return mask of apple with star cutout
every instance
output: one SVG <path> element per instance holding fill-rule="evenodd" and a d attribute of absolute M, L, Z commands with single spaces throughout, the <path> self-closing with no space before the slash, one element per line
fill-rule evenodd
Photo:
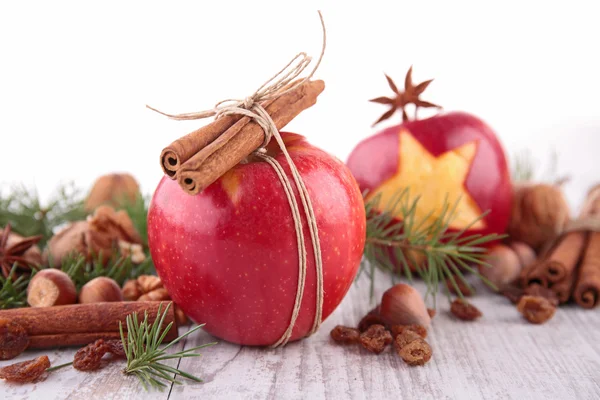
<path fill-rule="evenodd" d="M 415 212 L 415 223 L 430 223 L 438 218 L 446 201 L 451 205 L 457 204 L 455 216 L 448 229 L 455 232 L 468 227 L 464 235 L 479 234 L 504 233 L 508 225 L 511 207 L 512 187 L 509 168 L 504 150 L 495 133 L 485 122 L 471 114 L 460 112 L 441 113 L 426 119 L 409 120 L 404 106 L 412 103 L 417 107 L 439 107 L 431 103 L 420 100 L 419 96 L 431 81 L 427 81 L 417 85 L 412 84 L 412 67 L 405 80 L 405 89 L 402 93 L 388 76 L 388 83 L 396 94 L 395 98 L 380 97 L 371 101 L 390 106 L 390 110 L 383 115 L 378 122 L 388 119 L 397 110 L 401 110 L 404 122 L 387 128 L 359 143 L 351 153 L 347 162 L 362 191 L 368 190 L 367 200 L 380 194 L 379 207 L 385 207 L 400 190 L 409 188 L 409 202 L 419 196 Z M 490 211 L 484 218 L 476 220 L 485 211 Z"/>

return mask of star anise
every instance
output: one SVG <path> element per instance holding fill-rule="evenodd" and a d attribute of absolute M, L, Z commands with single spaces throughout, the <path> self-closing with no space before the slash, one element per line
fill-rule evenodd
<path fill-rule="evenodd" d="M 15 233 L 11 239 L 11 227 L 8 223 L 0 233 L 0 266 L 3 276 L 7 279 L 14 264 L 17 264 L 17 273 L 27 273 L 39 266 L 38 257 L 41 262 L 41 256 L 38 249 L 35 257 L 31 257 L 24 253 L 33 248 L 43 237 L 40 235 L 24 238 L 15 238 Z"/>
<path fill-rule="evenodd" d="M 392 98 L 390 97 L 380 97 L 372 99 L 369 101 L 390 106 L 390 109 L 381 116 L 373 125 L 373 126 L 389 118 L 398 110 L 402 110 L 402 118 L 403 122 L 409 119 L 405 109 L 406 105 L 411 104 L 415 105 L 415 120 L 417 115 L 417 111 L 419 107 L 428 108 L 441 108 L 441 106 L 422 100 L 419 97 L 434 79 L 428 80 L 416 85 L 413 84 L 412 79 L 412 65 L 408 71 L 405 78 L 405 85 L 404 92 L 399 91 L 393 80 L 386 74 L 386 78 L 390 87 L 396 96 Z"/>

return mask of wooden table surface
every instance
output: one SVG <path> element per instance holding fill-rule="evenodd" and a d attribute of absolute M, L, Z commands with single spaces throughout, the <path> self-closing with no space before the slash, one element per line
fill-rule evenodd
<path fill-rule="evenodd" d="M 122 364 L 112 364 L 97 373 L 82 373 L 69 368 L 52 373 L 45 381 L 30 385 L 0 384 L 0 399 L 203 399 L 490 399 L 600 399 L 600 313 L 573 307 L 560 308 L 554 318 L 544 325 L 533 325 L 524 321 L 513 305 L 501 296 L 493 295 L 481 286 L 472 301 L 485 313 L 479 321 L 467 323 L 455 320 L 448 312 L 448 305 L 445 296 L 438 297 L 438 314 L 434 319 L 429 341 L 433 349 L 433 359 L 423 367 L 408 367 L 391 349 L 378 356 L 367 352 L 358 346 L 345 347 L 332 343 L 328 333 L 337 324 L 355 326 L 361 317 L 370 309 L 367 278 L 363 276 L 351 289 L 344 301 L 313 337 L 273 350 L 244 347 L 223 342 L 202 350 L 203 357 L 179 360 L 179 368 L 191 372 L 204 379 L 204 383 L 188 382 L 159 391 L 146 392 L 136 379 L 122 375 Z M 26 352 L 15 361 L 20 361 L 48 353 L 53 366 L 71 361 L 75 350 L 62 349 L 48 352 Z M 214 340 L 209 334 L 200 331 L 193 334 L 182 346 L 194 346 Z M 379 274 L 375 291 L 379 296 L 390 284 L 389 278 Z"/>

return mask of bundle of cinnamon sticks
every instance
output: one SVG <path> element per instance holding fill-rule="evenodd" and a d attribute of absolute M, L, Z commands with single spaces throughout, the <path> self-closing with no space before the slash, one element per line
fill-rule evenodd
<path fill-rule="evenodd" d="M 195 195 L 203 190 L 236 165 L 245 159 L 263 144 L 265 136 L 264 132 L 260 125 L 250 117 L 234 114 L 220 117 L 209 124 L 176 140 L 161 152 L 160 160 L 164 173 L 172 179 L 175 179 L 188 194 Z M 303 111 L 316 103 L 317 96 L 324 90 L 324 82 L 319 80 L 305 82 L 274 99 L 260 103 L 271 117 L 279 131 Z"/>
<path fill-rule="evenodd" d="M 596 229 L 600 226 L 600 184 L 590 190 L 582 208 L 578 222 L 581 228 L 568 231 L 564 233 L 550 246 L 543 253 L 538 260 L 523 270 L 521 277 L 521 285 L 525 288 L 535 284 L 539 284 L 554 291 L 562 304 L 572 300 L 582 307 L 587 308 L 593 308 L 600 303 L 600 229 Z"/>

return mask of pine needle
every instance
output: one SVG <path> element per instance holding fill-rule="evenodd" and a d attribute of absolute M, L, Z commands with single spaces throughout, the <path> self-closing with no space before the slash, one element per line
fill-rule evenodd
<path fill-rule="evenodd" d="M 125 374 L 136 376 L 147 391 L 150 387 L 161 390 L 167 386 L 164 381 L 174 384 L 182 384 L 176 378 L 177 374 L 194 382 L 203 382 L 200 378 L 165 364 L 161 361 L 189 357 L 197 357 L 201 356 L 196 350 L 216 344 L 216 342 L 209 343 L 171 354 L 165 352 L 172 346 L 199 329 L 205 325 L 203 324 L 195 327 L 162 348 L 160 346 L 167 333 L 172 326 L 172 322 L 162 329 L 167 312 L 171 304 L 166 305 L 165 311 L 161 314 L 161 304 L 154 322 L 150 324 L 148 318 L 149 313 L 145 312 L 144 318 L 140 323 L 136 312 L 127 316 L 126 320 L 127 332 L 127 337 L 125 337 L 122 324 L 119 323 L 121 338 L 127 360 L 127 365 L 124 371 Z"/>
<path fill-rule="evenodd" d="M 0 226 L 6 226 L 9 222 L 14 232 L 24 236 L 42 235 L 42 239 L 39 244 L 41 248 L 50 238 L 56 228 L 68 222 L 85 219 L 86 213 L 84 209 L 82 192 L 71 182 L 58 187 L 44 206 L 41 201 L 38 192 L 34 189 L 29 189 L 22 185 L 13 187 L 8 195 L 0 192 Z"/>
<path fill-rule="evenodd" d="M 27 296 L 26 289 L 32 276 L 22 275 L 15 279 L 14 278 L 16 275 L 17 265 L 15 262 L 8 277 L 4 278 L 2 274 L 0 274 L 0 309 L 27 307 Z"/>
<path fill-rule="evenodd" d="M 450 205 L 447 199 L 438 216 L 432 221 L 425 217 L 417 221 L 416 214 L 419 196 L 410 202 L 409 189 L 403 189 L 394 194 L 383 210 L 379 207 L 381 199 L 380 193 L 365 203 L 367 222 L 367 235 L 364 254 L 364 261 L 361 265 L 361 271 L 368 270 L 368 275 L 371 280 L 370 289 L 371 299 L 374 295 L 374 282 L 376 269 L 389 273 L 392 279 L 401 276 L 413 281 L 412 267 L 427 286 L 426 300 L 431 295 L 434 303 L 441 286 L 445 287 L 446 279 L 450 282 L 460 298 L 464 298 L 458 281 L 470 288 L 460 268 L 472 273 L 493 289 L 497 290 L 493 284 L 480 275 L 474 265 L 489 266 L 485 261 L 486 249 L 481 245 L 503 239 L 506 235 L 489 234 L 484 236 L 479 234 L 466 235 L 467 230 L 488 214 L 484 213 L 458 232 L 449 232 L 449 228 L 457 213 L 458 201 Z M 425 261 L 417 262 L 417 254 L 422 255 Z M 433 215 L 433 210 L 428 215 Z"/>

